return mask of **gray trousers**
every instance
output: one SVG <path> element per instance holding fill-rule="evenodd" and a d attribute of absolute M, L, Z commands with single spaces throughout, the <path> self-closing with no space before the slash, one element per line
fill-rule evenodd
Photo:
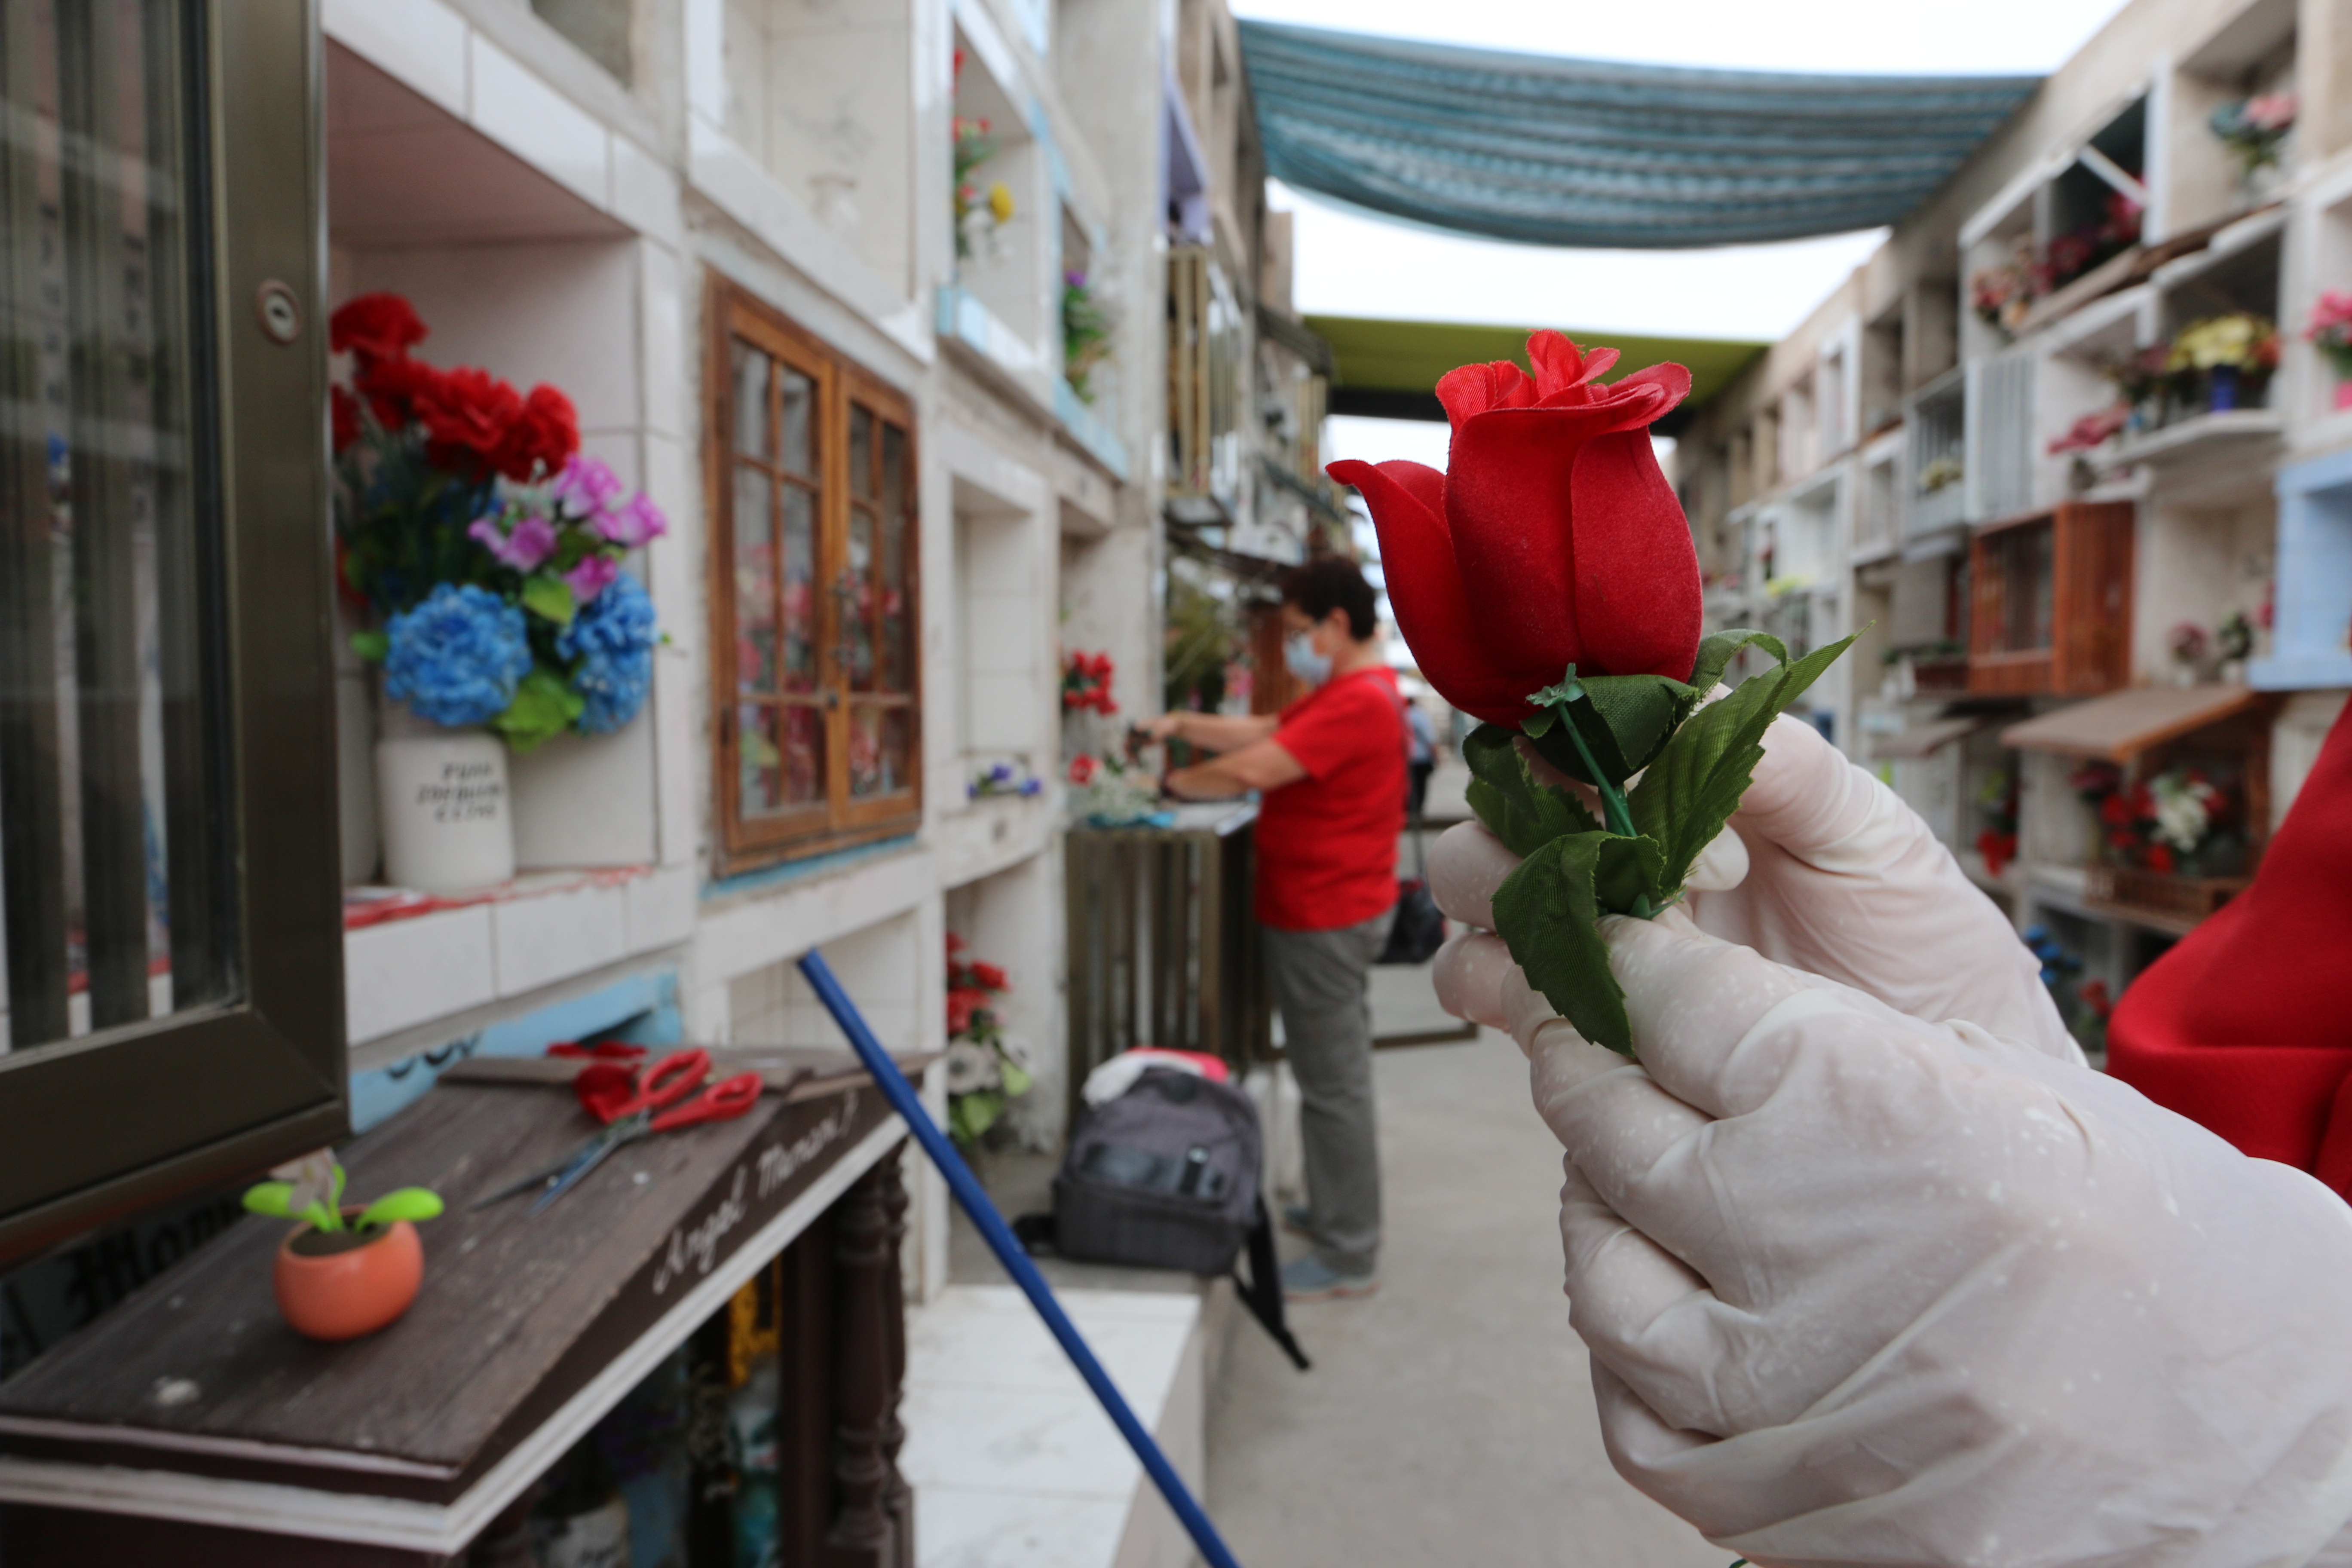
<path fill-rule="evenodd" d="M 1360 924 L 1321 931 L 1264 931 L 1269 978 L 1283 1021 L 1286 1052 L 1301 1097 L 1301 1131 L 1310 1222 L 1317 1237 L 1317 1253 L 1327 1266 L 1345 1273 L 1369 1273 L 1376 1263 L 1381 1230 L 1380 1173 L 1376 1139 L 1368 972 L 1384 945 L 1394 916 L 1392 910 Z"/>

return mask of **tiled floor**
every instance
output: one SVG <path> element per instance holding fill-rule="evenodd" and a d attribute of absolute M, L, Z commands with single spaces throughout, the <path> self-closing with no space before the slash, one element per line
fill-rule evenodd
<path fill-rule="evenodd" d="M 1011 1285 L 958 1284 L 908 1316 L 908 1370 L 901 1415 L 909 1436 L 899 1464 L 915 1490 L 919 1568 L 1110 1568 L 1143 1476 L 1139 1465 L 1022 1295 Z M 1197 1294 L 1067 1289 L 1059 1294 L 1066 1310 L 1147 1429 L 1160 1427 L 1201 1309 Z"/>

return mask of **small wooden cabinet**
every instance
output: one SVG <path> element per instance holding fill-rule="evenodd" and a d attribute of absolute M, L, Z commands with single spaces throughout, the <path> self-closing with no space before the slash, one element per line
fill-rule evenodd
<path fill-rule="evenodd" d="M 2064 502 L 2053 509 L 1986 526 L 1971 540 L 1967 687 L 1971 695 L 2094 695 L 2123 687 L 2129 679 L 2134 505 L 2121 502 Z"/>

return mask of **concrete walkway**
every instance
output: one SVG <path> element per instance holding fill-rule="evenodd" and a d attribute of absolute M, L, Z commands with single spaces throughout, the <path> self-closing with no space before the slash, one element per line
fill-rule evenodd
<path fill-rule="evenodd" d="M 1381 1051 L 1377 1066 L 1387 1204 L 1382 1290 L 1373 1298 L 1294 1309 L 1294 1328 L 1316 1366 L 1297 1374 L 1252 1322 L 1237 1321 L 1208 1431 L 1209 1510 L 1247 1568 L 1727 1568 L 1730 1557 L 1617 1478 L 1601 1446 L 1583 1349 L 1568 1329 L 1557 1226 L 1559 1148 L 1528 1105 L 1524 1059 L 1507 1037 L 1486 1031 L 1475 1043 Z"/>

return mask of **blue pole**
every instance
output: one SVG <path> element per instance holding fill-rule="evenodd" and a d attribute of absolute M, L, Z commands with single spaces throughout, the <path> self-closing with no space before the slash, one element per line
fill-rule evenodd
<path fill-rule="evenodd" d="M 1127 1441 L 1211 1568 L 1240 1568 L 1213 1524 L 1112 1383 L 964 1162 L 923 1108 L 910 1083 L 875 1037 L 818 952 L 813 949 L 799 963 L 799 967 L 883 1093 L 947 1181 L 953 1194 L 1048 1327 Z"/>

